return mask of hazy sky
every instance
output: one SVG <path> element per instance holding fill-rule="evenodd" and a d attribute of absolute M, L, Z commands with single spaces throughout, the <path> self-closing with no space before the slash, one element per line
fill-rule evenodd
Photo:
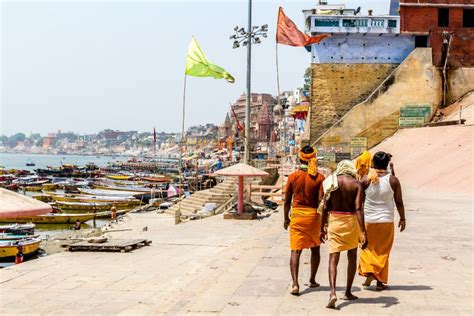
<path fill-rule="evenodd" d="M 229 38 L 235 25 L 247 26 L 247 1 L 107 1 L 69 1 L 40 1 L 0 0 L 0 134 L 39 132 L 43 134 L 59 130 L 83 133 L 97 132 L 107 128 L 125 130 L 151 131 L 155 125 L 158 131 L 180 131 L 183 80 L 186 52 L 191 36 L 195 36 L 210 60 L 223 67 L 237 78 L 234 84 L 210 78 L 188 78 L 186 126 L 208 123 L 221 124 L 230 105 L 245 89 L 246 48 L 232 49 L 232 42 Z M 268 38 L 261 44 L 253 47 L 252 91 L 276 94 L 275 49 L 275 28 L 278 6 L 282 4 L 286 13 L 302 30 L 304 25 L 302 10 L 312 8 L 317 1 L 253 1 L 253 25 L 269 24 Z M 281 90 L 289 90 L 301 85 L 304 71 L 310 62 L 310 54 L 303 48 L 279 46 Z M 347 7 L 362 6 L 362 12 L 372 9 L 378 14 L 388 14 L 389 0 L 335 1 L 329 3 L 346 3 Z"/>

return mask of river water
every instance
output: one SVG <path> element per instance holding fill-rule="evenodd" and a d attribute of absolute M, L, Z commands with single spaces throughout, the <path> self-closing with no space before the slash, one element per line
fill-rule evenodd
<path fill-rule="evenodd" d="M 99 166 L 106 166 L 108 162 L 113 162 L 119 160 L 110 156 L 93 156 L 71 155 L 58 155 L 36 154 L 6 153 L 0 153 L 0 165 L 6 169 L 21 169 L 33 171 L 34 169 L 41 168 L 45 168 L 48 166 L 58 167 L 62 164 L 73 164 L 81 166 L 91 162 Z M 35 164 L 35 166 L 26 166 L 27 160 L 32 160 Z M 127 159 L 125 157 L 121 157 L 122 161 Z"/>

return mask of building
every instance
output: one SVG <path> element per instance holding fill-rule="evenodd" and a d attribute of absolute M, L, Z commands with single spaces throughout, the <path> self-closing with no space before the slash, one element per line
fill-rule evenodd
<path fill-rule="evenodd" d="M 259 133 L 257 132 L 259 129 L 259 124 L 263 124 L 265 127 L 269 126 L 273 127 L 273 111 L 276 101 L 270 94 L 256 93 L 251 93 L 251 100 L 250 126 L 251 134 L 251 141 L 259 141 Z M 232 108 L 228 115 L 231 121 L 230 131 L 236 133 L 237 133 L 239 124 L 243 128 L 245 124 L 246 94 L 242 94 L 232 106 Z M 265 119 L 263 120 L 268 120 L 268 122 L 262 120 L 259 122 L 259 115 Z M 260 114 L 262 108 L 265 113 Z"/>
<path fill-rule="evenodd" d="M 309 138 L 304 141 L 312 143 L 320 138 L 324 132 L 332 126 L 357 104 L 365 100 L 396 68 L 415 48 L 415 38 L 409 34 L 400 34 L 400 18 L 392 8 L 391 14 L 374 16 L 371 9 L 366 14 L 362 14 L 360 8 L 354 9 L 347 8 L 343 5 L 329 5 L 323 0 L 313 9 L 303 11 L 306 25 L 306 32 L 311 35 L 324 34 L 332 35 L 317 44 L 311 45 L 311 83 L 310 129 Z"/>
<path fill-rule="evenodd" d="M 55 145 L 56 135 L 53 133 L 48 133 L 48 135 L 44 137 L 43 138 L 43 142 L 42 146 L 44 149 L 48 149 L 54 146 Z"/>
<path fill-rule="evenodd" d="M 413 35 L 417 47 L 432 47 L 433 63 L 439 67 L 444 67 L 445 63 L 448 67 L 454 68 L 461 67 L 473 67 L 474 63 L 474 2 L 471 0 L 401 0 L 400 5 L 401 33 Z"/>

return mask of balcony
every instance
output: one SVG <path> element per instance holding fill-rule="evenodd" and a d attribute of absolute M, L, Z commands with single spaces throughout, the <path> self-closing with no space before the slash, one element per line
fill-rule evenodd
<path fill-rule="evenodd" d="M 396 34 L 400 32 L 400 16 L 359 16 L 337 15 L 310 15 L 311 20 L 310 29 L 311 34 L 324 33 L 374 33 L 379 34 L 383 33 Z"/>

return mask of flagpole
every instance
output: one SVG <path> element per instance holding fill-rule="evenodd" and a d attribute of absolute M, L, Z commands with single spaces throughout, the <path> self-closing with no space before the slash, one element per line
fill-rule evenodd
<path fill-rule="evenodd" d="M 179 174 L 178 203 L 178 208 L 176 212 L 175 210 L 175 224 L 177 224 L 181 223 L 181 195 L 180 190 L 182 190 L 184 194 L 183 186 L 182 177 L 182 167 L 183 145 L 184 139 L 185 121 L 185 114 L 186 92 L 186 88 L 187 76 L 185 72 L 184 81 L 183 93 L 182 112 L 182 124 L 181 133 L 180 150 L 179 163 L 178 168 Z"/>
<path fill-rule="evenodd" d="M 276 41 L 275 49 L 276 65 L 277 86 L 277 105 L 281 104 L 280 103 L 280 86 L 279 69 L 278 42 Z M 283 122 L 283 128 L 284 128 L 282 140 L 283 142 L 283 152 L 286 153 L 286 122 Z M 285 120 L 285 110 L 283 107 L 283 120 Z"/>

